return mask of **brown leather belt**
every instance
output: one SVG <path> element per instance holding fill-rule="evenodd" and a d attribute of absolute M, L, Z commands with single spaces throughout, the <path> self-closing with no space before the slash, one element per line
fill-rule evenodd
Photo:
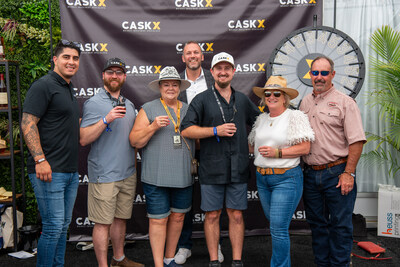
<path fill-rule="evenodd" d="M 257 172 L 258 172 L 262 175 L 280 174 L 284 174 L 286 171 L 292 169 L 290 168 L 267 168 L 257 167 Z"/>
<path fill-rule="evenodd" d="M 341 158 L 333 162 L 327 164 L 319 165 L 307 165 L 314 170 L 322 170 L 336 166 L 347 162 L 347 157 L 343 158 Z"/>

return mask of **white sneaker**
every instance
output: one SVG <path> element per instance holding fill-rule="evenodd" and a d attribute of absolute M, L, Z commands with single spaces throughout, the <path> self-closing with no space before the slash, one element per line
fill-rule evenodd
<path fill-rule="evenodd" d="M 174 258 L 176 263 L 179 264 L 184 264 L 186 261 L 191 255 L 192 254 L 190 249 L 184 248 L 179 248 L 179 249 Z"/>
<path fill-rule="evenodd" d="M 218 260 L 221 264 L 224 260 L 224 256 L 221 250 L 221 246 L 219 243 L 218 248 Z"/>

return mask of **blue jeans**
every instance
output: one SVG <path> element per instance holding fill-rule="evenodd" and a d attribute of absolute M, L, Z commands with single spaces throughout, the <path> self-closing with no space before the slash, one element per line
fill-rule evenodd
<path fill-rule="evenodd" d="M 281 266 L 291 267 L 290 254 L 290 246 L 289 227 L 293 214 L 297 207 L 302 195 L 303 187 L 303 174 L 301 168 L 298 166 L 287 171 L 283 174 L 262 175 L 258 172 L 256 172 L 258 194 L 265 214 L 270 223 L 270 229 L 272 241 L 272 254 L 270 266 L 272 267 Z"/>
<path fill-rule="evenodd" d="M 182 230 L 178 243 L 178 248 L 186 248 L 190 250 L 192 249 L 193 242 L 191 237 L 192 235 L 193 221 L 192 223 L 193 213 L 193 207 L 190 211 L 185 214 L 184 222 Z"/>
<path fill-rule="evenodd" d="M 312 243 L 315 261 L 318 266 L 349 266 L 350 260 L 350 256 L 353 244 L 353 234 L 352 215 L 357 193 L 356 183 L 354 183 L 354 189 L 347 195 L 342 195 L 340 187 L 336 188 L 339 179 L 339 175 L 343 173 L 345 169 L 346 163 L 344 163 L 333 167 L 322 170 L 316 171 L 306 166 L 304 173 L 304 193 L 303 197 L 307 220 L 310 225 L 312 232 Z"/>
<path fill-rule="evenodd" d="M 44 182 L 37 178 L 35 173 L 29 175 L 30 180 L 35 193 L 42 221 L 42 233 L 38 243 L 37 266 L 64 266 L 64 259 L 66 247 L 66 240 L 67 232 L 70 222 L 79 184 L 78 172 L 73 173 L 52 173 L 52 182 Z"/>

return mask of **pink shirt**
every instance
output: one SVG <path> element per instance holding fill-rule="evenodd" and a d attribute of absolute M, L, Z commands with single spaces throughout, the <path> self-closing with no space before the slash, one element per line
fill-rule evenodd
<path fill-rule="evenodd" d="M 306 164 L 311 165 L 320 165 L 329 163 L 337 160 L 340 158 L 348 156 L 348 151 L 349 145 L 359 141 L 366 141 L 365 135 L 362 124 L 360 112 L 355 100 L 332 87 L 326 92 L 316 95 L 312 93 L 306 96 L 301 102 L 300 109 L 308 115 L 311 126 L 315 133 L 315 140 L 311 145 L 310 154 L 302 157 Z"/>

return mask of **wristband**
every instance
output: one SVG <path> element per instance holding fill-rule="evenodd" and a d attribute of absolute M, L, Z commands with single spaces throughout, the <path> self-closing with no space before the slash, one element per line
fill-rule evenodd
<path fill-rule="evenodd" d="M 355 173 L 347 172 L 349 171 L 345 171 L 342 173 L 346 173 L 350 175 L 354 178 L 356 177 Z"/>
<path fill-rule="evenodd" d="M 215 138 L 216 136 L 217 142 L 220 142 L 220 139 L 218 135 L 217 134 L 217 128 L 215 127 L 213 128 L 214 134 Z"/>
<path fill-rule="evenodd" d="M 43 162 L 47 160 L 43 157 L 44 158 L 41 158 L 35 161 L 35 164 L 38 164 Z"/>
<path fill-rule="evenodd" d="M 279 149 L 278 152 L 279 155 L 277 156 L 280 158 L 282 158 L 282 149 Z"/>
<path fill-rule="evenodd" d="M 275 158 L 278 158 L 279 156 L 279 149 L 275 149 Z"/>
<path fill-rule="evenodd" d="M 103 122 L 106 126 L 106 132 L 111 132 L 112 131 L 110 127 L 109 128 L 109 123 L 107 121 L 105 115 L 103 118 Z"/>

